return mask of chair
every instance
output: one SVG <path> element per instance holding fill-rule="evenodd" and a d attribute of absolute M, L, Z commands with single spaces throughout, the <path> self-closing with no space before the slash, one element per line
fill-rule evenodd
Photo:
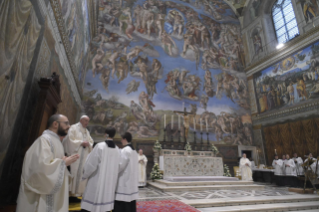
<path fill-rule="evenodd" d="M 240 181 L 241 179 L 241 174 L 239 170 L 239 166 L 234 166 L 233 168 L 235 177 L 237 177 Z"/>

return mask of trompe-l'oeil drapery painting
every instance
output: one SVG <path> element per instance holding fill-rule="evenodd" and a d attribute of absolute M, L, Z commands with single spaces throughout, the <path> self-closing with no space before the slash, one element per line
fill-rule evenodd
<path fill-rule="evenodd" d="M 186 136 L 193 138 L 193 131 L 209 133 L 209 140 L 221 144 L 240 145 L 252 145 L 251 119 L 246 77 L 243 71 L 245 66 L 245 57 L 238 18 L 227 3 L 232 4 L 221 0 L 171 1 L 140 0 L 112 1 L 101 0 L 99 4 L 98 29 L 99 34 L 91 40 L 91 65 L 85 76 L 83 107 L 86 114 L 90 116 L 91 120 L 89 128 L 93 137 L 97 139 L 102 139 L 104 135 L 104 129 L 109 126 L 114 126 L 119 134 L 128 130 L 136 138 L 143 139 L 162 139 L 164 128 L 168 135 L 176 139 L 180 135 L 184 135 L 184 126 Z M 189 114 L 183 115 L 184 107 Z"/>

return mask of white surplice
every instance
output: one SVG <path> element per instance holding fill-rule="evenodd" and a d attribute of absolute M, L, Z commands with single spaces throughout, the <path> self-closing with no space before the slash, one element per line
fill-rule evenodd
<path fill-rule="evenodd" d="M 121 157 L 119 148 L 115 145 L 113 141 L 108 140 L 105 142 L 101 142 L 97 144 L 87 158 L 84 167 L 83 179 L 88 179 L 87 186 L 83 195 L 82 199 L 81 208 L 93 212 L 102 212 L 109 211 L 113 210 L 114 206 L 115 191 L 118 180 L 119 164 Z"/>
<path fill-rule="evenodd" d="M 297 175 L 304 175 L 304 170 L 302 166 L 303 162 L 302 158 L 300 157 L 294 158 L 296 157 L 292 158 L 294 160 L 296 168 L 296 171 Z"/>
<path fill-rule="evenodd" d="M 245 158 L 241 158 L 240 161 L 240 165 L 239 163 L 240 167 L 238 168 L 240 168 L 242 180 L 246 181 L 250 181 L 254 180 L 252 178 L 251 161 L 250 163 L 249 159 Z M 248 166 L 246 165 L 247 163 L 248 165 Z"/>
<path fill-rule="evenodd" d="M 121 157 L 126 161 L 120 164 L 120 169 L 118 185 L 117 184 L 115 200 L 127 202 L 130 202 L 137 199 L 138 197 L 138 162 L 136 161 L 137 155 L 137 153 L 130 144 L 126 146 L 121 150 Z"/>
<path fill-rule="evenodd" d="M 22 171 L 21 182 L 17 204 L 16 212 L 68 212 L 68 200 L 69 196 L 68 185 L 70 175 L 66 167 L 65 162 L 62 158 L 64 157 L 64 151 L 63 146 L 58 135 L 50 130 L 45 130 L 41 136 L 34 142 L 28 150 L 25 155 Z"/>
<path fill-rule="evenodd" d="M 147 161 L 148 161 L 146 156 L 144 154 L 142 155 L 138 154 L 138 160 L 139 176 L 139 186 L 145 186 L 146 184 L 146 173 Z"/>
<path fill-rule="evenodd" d="M 310 165 L 312 166 L 310 166 L 314 173 L 316 172 L 318 175 L 319 178 L 319 164 L 318 165 L 318 167 L 316 167 L 319 162 L 319 161 L 318 161 L 314 158 L 312 158 L 316 161 Z"/>
<path fill-rule="evenodd" d="M 70 166 L 73 179 L 70 185 L 69 191 L 71 196 L 81 196 L 83 193 L 85 189 L 87 181 L 82 181 L 83 166 L 89 153 L 93 150 L 92 149 L 94 142 L 90 135 L 89 131 L 85 128 L 83 127 L 81 123 L 77 123 L 77 124 L 72 125 L 69 130 L 68 134 L 64 140 L 63 141 L 63 145 L 68 156 L 75 154 L 79 154 L 80 158 L 74 163 Z M 81 146 L 81 145 L 83 141 L 85 141 L 89 142 L 90 146 L 86 147 Z"/>
<path fill-rule="evenodd" d="M 283 161 L 281 159 L 275 160 L 274 158 L 272 165 L 273 166 L 275 170 L 274 175 L 282 176 L 283 174 Z"/>
<path fill-rule="evenodd" d="M 288 159 L 286 159 L 284 163 L 285 169 L 285 175 L 288 176 L 297 176 L 295 168 L 295 164 L 293 160 L 293 159 L 286 160 Z M 285 166 L 288 165 L 290 166 Z"/>
<path fill-rule="evenodd" d="M 313 170 L 314 173 L 316 168 L 316 164 L 317 160 L 314 158 L 310 158 L 314 161 L 310 166 L 309 168 L 308 166 L 308 170 L 311 170 L 309 169 Z M 305 163 L 309 160 L 307 159 L 309 158 L 305 159 L 304 163 Z"/>

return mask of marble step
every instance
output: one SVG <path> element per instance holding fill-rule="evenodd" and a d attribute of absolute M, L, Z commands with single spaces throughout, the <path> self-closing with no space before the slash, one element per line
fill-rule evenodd
<path fill-rule="evenodd" d="M 284 212 L 287 211 L 300 210 L 298 211 L 307 210 L 312 210 L 317 209 L 315 210 L 319 211 L 319 201 L 312 201 L 308 202 L 294 202 L 286 203 L 266 204 L 247 205 L 233 206 L 220 207 L 202 208 L 198 209 L 199 211 L 204 212 L 255 212 L 275 212 L 280 211 Z"/>
<path fill-rule="evenodd" d="M 164 192 L 181 191 L 194 191 L 213 190 L 241 190 L 245 189 L 256 190 L 260 190 L 264 189 L 264 185 L 254 185 L 256 184 L 248 185 L 200 185 L 176 186 L 168 186 L 164 184 L 155 182 L 147 182 L 148 186 L 150 186 L 160 190 Z"/>
<path fill-rule="evenodd" d="M 192 207 L 201 208 L 216 207 L 233 206 L 246 205 L 267 204 L 288 203 L 304 202 L 319 201 L 319 196 L 317 195 L 302 195 L 296 194 L 296 195 L 274 196 L 266 196 L 248 197 L 230 198 L 208 199 L 183 200 L 180 200 L 186 204 L 191 205 Z"/>
<path fill-rule="evenodd" d="M 288 211 L 291 212 L 318 212 L 319 210 L 318 209 L 315 209 L 311 210 L 304 210 L 292 211 Z"/>
<path fill-rule="evenodd" d="M 164 180 L 155 180 L 156 183 L 165 184 L 163 185 L 170 186 L 196 186 L 213 185 L 252 185 L 255 183 L 252 181 L 198 181 L 180 182 L 175 182 Z"/>

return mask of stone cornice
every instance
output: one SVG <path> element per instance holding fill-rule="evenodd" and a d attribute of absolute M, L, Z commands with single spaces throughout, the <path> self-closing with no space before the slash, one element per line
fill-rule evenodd
<path fill-rule="evenodd" d="M 252 116 L 253 126 L 260 125 L 269 125 L 282 122 L 282 123 L 288 121 L 288 120 L 292 120 L 309 117 L 311 116 L 313 117 L 319 115 L 319 101 L 312 101 L 314 102 L 304 103 L 304 104 L 289 108 L 285 109 L 283 109 L 280 111 L 262 115 L 263 114 L 259 114 L 253 117 Z"/>
<path fill-rule="evenodd" d="M 82 90 L 79 82 L 78 77 L 75 66 L 74 58 L 71 50 L 70 43 L 70 42 L 66 33 L 66 30 L 64 20 L 61 11 L 60 6 L 58 0 L 50 0 L 56 23 L 57 23 L 58 28 L 63 46 L 64 46 L 65 51 L 69 64 L 71 71 L 72 71 L 73 79 L 75 82 L 77 89 L 78 92 L 77 92 L 80 96 L 80 100 L 82 96 Z"/>
<path fill-rule="evenodd" d="M 319 34 L 319 26 L 317 26 L 310 30 L 306 33 L 297 37 L 290 41 L 284 44 L 286 45 L 279 50 L 275 51 L 272 53 L 266 56 L 260 60 L 247 67 L 246 67 L 245 71 L 247 76 L 253 75 L 255 73 L 262 70 L 283 59 L 293 53 L 305 47 L 318 40 Z"/>

